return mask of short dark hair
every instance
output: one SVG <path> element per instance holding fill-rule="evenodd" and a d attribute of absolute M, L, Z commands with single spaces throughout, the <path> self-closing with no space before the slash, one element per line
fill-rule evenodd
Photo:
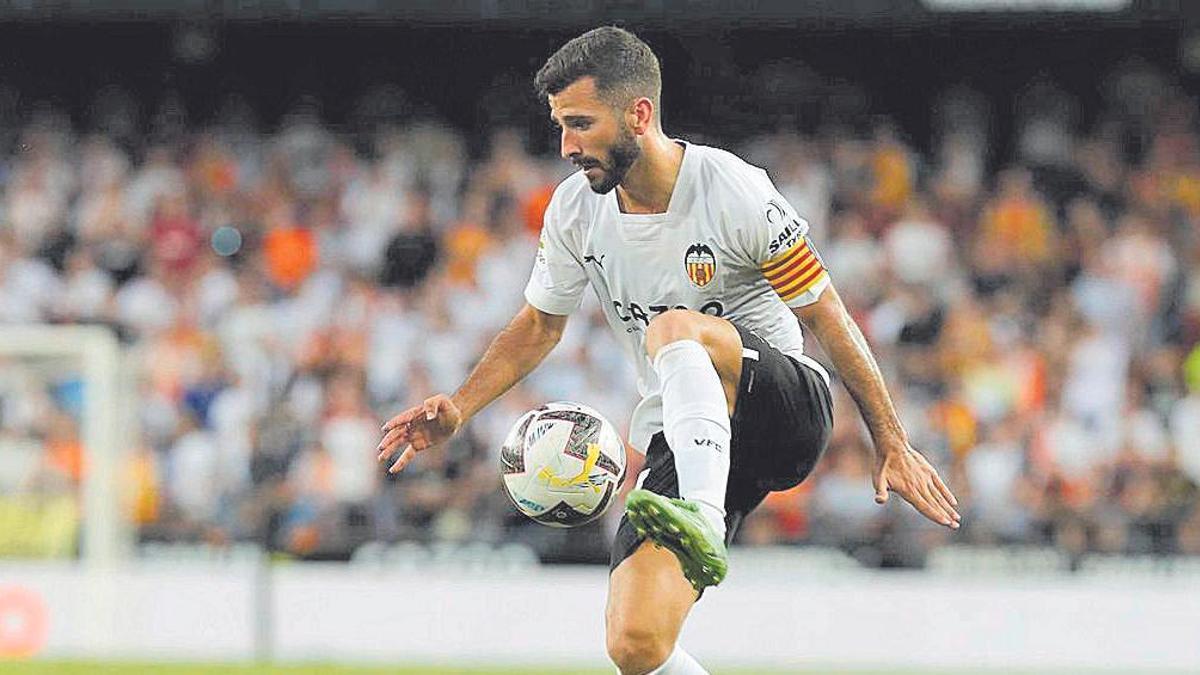
<path fill-rule="evenodd" d="M 614 107 L 622 107 L 634 98 L 645 97 L 653 101 L 657 114 L 661 91 L 661 70 L 658 58 L 646 43 L 630 32 L 615 26 L 603 26 L 589 31 L 569 41 L 549 57 L 534 78 L 534 84 L 541 99 L 557 94 L 582 77 L 594 77 L 599 96 Z"/>

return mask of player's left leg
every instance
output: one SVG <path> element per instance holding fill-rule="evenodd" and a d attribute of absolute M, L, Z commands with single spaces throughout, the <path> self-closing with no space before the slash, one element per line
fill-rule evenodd
<path fill-rule="evenodd" d="M 707 671 L 677 643 L 683 622 L 700 594 L 684 573 L 682 556 L 637 533 L 628 512 L 620 523 L 612 547 L 610 583 L 606 619 L 608 653 L 623 674 L 648 673 L 652 675 L 703 675 Z M 652 438 L 646 451 L 646 465 L 638 479 L 640 490 L 669 498 L 679 496 L 675 456 L 660 432 Z M 745 464 L 731 466 L 726 499 L 726 542 L 731 540 L 745 516 L 763 500 L 767 492 L 757 487 L 754 475 L 746 471 Z"/>
<path fill-rule="evenodd" d="M 684 621 L 698 595 L 691 583 L 684 578 L 679 561 L 673 553 L 644 540 L 632 553 L 618 564 L 610 576 L 609 594 L 606 609 L 606 643 L 609 656 L 623 675 L 641 675 L 649 673 L 668 675 L 687 675 L 706 672 L 694 661 L 677 647 L 677 640 Z"/>

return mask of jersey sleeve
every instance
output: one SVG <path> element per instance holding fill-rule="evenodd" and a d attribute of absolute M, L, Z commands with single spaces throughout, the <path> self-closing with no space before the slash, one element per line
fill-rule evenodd
<path fill-rule="evenodd" d="M 531 275 L 525 290 L 525 298 L 530 305 L 546 313 L 558 315 L 568 315 L 579 307 L 588 281 L 581 260 L 571 249 L 565 230 L 559 200 L 552 199 L 543 218 L 543 225 Z"/>
<path fill-rule="evenodd" d="M 758 170 L 759 175 L 752 182 L 752 187 L 748 191 L 741 219 L 745 230 L 745 240 L 749 261 L 757 267 L 779 297 L 792 309 L 814 303 L 831 283 L 830 276 L 822 260 L 808 236 L 809 225 L 774 187 L 764 171 Z"/>

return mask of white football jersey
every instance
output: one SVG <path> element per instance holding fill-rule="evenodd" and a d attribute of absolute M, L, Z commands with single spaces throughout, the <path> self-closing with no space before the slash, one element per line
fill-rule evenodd
<path fill-rule="evenodd" d="M 776 190 L 766 173 L 724 150 L 679 141 L 686 151 L 666 213 L 654 214 L 622 214 L 615 189 L 604 195 L 593 193 L 583 172 L 575 172 L 558 186 L 545 213 L 539 247 L 525 296 L 530 305 L 549 314 L 568 315 L 579 307 L 586 285 L 592 285 L 616 338 L 637 365 L 640 400 L 630 424 L 630 443 L 644 452 L 652 436 L 663 428 L 658 379 L 644 345 L 646 328 L 653 317 L 672 308 L 686 308 L 726 318 L 754 332 L 777 349 L 815 368 L 828 383 L 828 375 L 817 362 L 803 355 L 803 338 L 799 323 L 789 308 L 812 304 L 829 284 L 829 275 L 806 236 L 809 226 Z"/>

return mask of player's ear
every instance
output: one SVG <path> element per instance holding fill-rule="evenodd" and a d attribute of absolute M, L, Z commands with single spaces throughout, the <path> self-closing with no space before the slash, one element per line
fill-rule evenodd
<path fill-rule="evenodd" d="M 639 97 L 634 102 L 628 114 L 627 119 L 630 127 L 635 135 L 641 135 L 646 133 L 653 124 L 655 112 L 653 103 L 648 97 Z"/>

